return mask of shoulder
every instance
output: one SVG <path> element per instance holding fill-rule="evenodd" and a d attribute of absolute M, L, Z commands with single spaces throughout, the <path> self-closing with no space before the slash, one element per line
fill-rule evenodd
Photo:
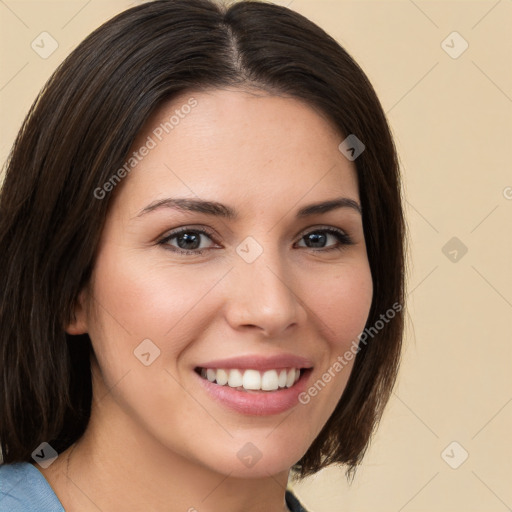
<path fill-rule="evenodd" d="M 295 496 L 291 490 L 287 488 L 285 496 L 286 502 L 286 503 L 291 512 L 307 512 L 306 510 Z"/>
<path fill-rule="evenodd" d="M 0 512 L 64 512 L 64 509 L 50 486 L 40 471 L 34 466 L 27 462 L 17 462 L 19 463 L 5 464 L 0 465 Z"/>

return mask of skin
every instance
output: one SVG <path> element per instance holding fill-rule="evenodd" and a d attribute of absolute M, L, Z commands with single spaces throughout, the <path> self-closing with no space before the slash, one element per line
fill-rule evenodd
<path fill-rule="evenodd" d="M 291 353 L 309 358 L 315 365 L 309 383 L 314 383 L 351 345 L 364 328 L 372 300 L 372 284 L 360 212 L 346 207 L 299 220 L 294 214 L 302 206 L 343 196 L 360 202 L 355 166 L 337 148 L 343 138 L 327 119 L 302 101 L 254 90 L 226 89 L 183 94 L 155 112 L 132 147 L 137 150 L 157 126 L 193 97 L 199 102 L 118 185 L 106 220 L 91 281 L 79 296 L 74 319 L 67 328 L 69 334 L 89 333 L 96 356 L 92 358 L 93 398 L 91 420 L 84 435 L 43 472 L 67 511 L 131 511 L 150 510 L 214 512 L 280 512 L 286 509 L 284 497 L 290 467 L 301 458 L 330 416 L 347 383 L 353 360 L 306 405 L 298 404 L 286 412 L 267 416 L 251 416 L 232 411 L 213 399 L 202 389 L 193 370 L 199 363 L 238 355 Z M 166 208 L 137 216 L 149 203 L 169 196 L 215 200 L 236 209 L 240 218 L 235 220 Z M 172 230 L 185 226 L 210 229 L 215 236 L 200 235 L 202 255 L 177 254 L 168 247 L 180 250 L 176 236 L 165 245 L 157 243 Z M 354 244 L 326 251 L 341 244 L 328 232 L 325 241 L 313 246 L 304 235 L 331 226 L 348 233 Z M 162 353 L 150 366 L 144 366 L 132 352 L 146 338 L 157 345 Z M 250 235 L 264 250 L 250 265 L 237 254 L 236 247 Z M 256 446 L 263 457 L 248 469 L 236 455 L 248 441 Z"/>

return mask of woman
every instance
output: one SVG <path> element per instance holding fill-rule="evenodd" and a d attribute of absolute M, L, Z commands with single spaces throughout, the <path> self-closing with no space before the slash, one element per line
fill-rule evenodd
<path fill-rule="evenodd" d="M 380 103 L 362 70 L 335 41 L 307 19 L 283 7 L 248 0 L 225 7 L 208 0 L 159 0 L 129 9 L 104 24 L 81 43 L 55 72 L 31 108 L 11 153 L 0 198 L 1 318 L 1 369 L 0 438 L 4 461 L 0 468 L 0 510 L 64 510 L 261 511 L 304 510 L 287 485 L 289 478 L 301 479 L 333 464 L 345 465 L 349 477 L 360 462 L 391 391 L 398 365 L 403 323 L 403 225 L 396 151 Z"/>

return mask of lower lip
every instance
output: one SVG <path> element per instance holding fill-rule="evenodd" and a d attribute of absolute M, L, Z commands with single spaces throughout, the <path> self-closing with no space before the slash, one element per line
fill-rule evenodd
<path fill-rule="evenodd" d="M 289 388 L 285 388 L 274 391 L 257 391 L 253 392 L 239 391 L 226 385 L 222 387 L 203 378 L 194 371 L 194 373 L 207 393 L 214 399 L 230 409 L 242 414 L 260 416 L 264 416 L 278 414 L 287 411 L 299 403 L 298 396 L 306 389 L 308 380 L 312 370 L 308 369 L 303 371 L 299 379 L 294 385 Z"/>

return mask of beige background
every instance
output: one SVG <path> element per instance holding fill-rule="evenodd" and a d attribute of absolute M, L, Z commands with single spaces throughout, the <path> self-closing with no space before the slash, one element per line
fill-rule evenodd
<path fill-rule="evenodd" d="M 512 420 L 512 235 L 512 66 L 512 1 L 354 1 L 284 0 L 276 3 L 287 5 L 316 22 L 339 41 L 362 66 L 377 90 L 394 132 L 402 164 L 410 240 L 408 322 L 405 353 L 399 381 L 375 439 L 352 485 L 348 485 L 340 469 L 329 469 L 295 486 L 296 493 L 311 512 L 349 511 L 424 512 L 499 512 L 512 509 L 512 449 L 510 439 Z M 122 0 L 39 1 L 0 0 L 0 106 L 1 120 L 0 157 L 3 163 L 30 103 L 56 66 L 88 33 L 116 13 L 136 3 Z M 31 43 L 42 31 L 50 32 L 60 46 L 49 58 L 43 59 L 31 49 Z M 469 45 L 465 52 L 453 59 L 441 44 L 455 30 Z M 452 35 L 443 46 L 452 53 L 463 49 L 463 41 Z M 470 455 L 456 470 L 449 467 L 462 461 L 463 449 Z M 458 237 L 455 245 L 442 249 L 452 237 Z M 461 243 L 468 249 L 462 256 Z"/>

